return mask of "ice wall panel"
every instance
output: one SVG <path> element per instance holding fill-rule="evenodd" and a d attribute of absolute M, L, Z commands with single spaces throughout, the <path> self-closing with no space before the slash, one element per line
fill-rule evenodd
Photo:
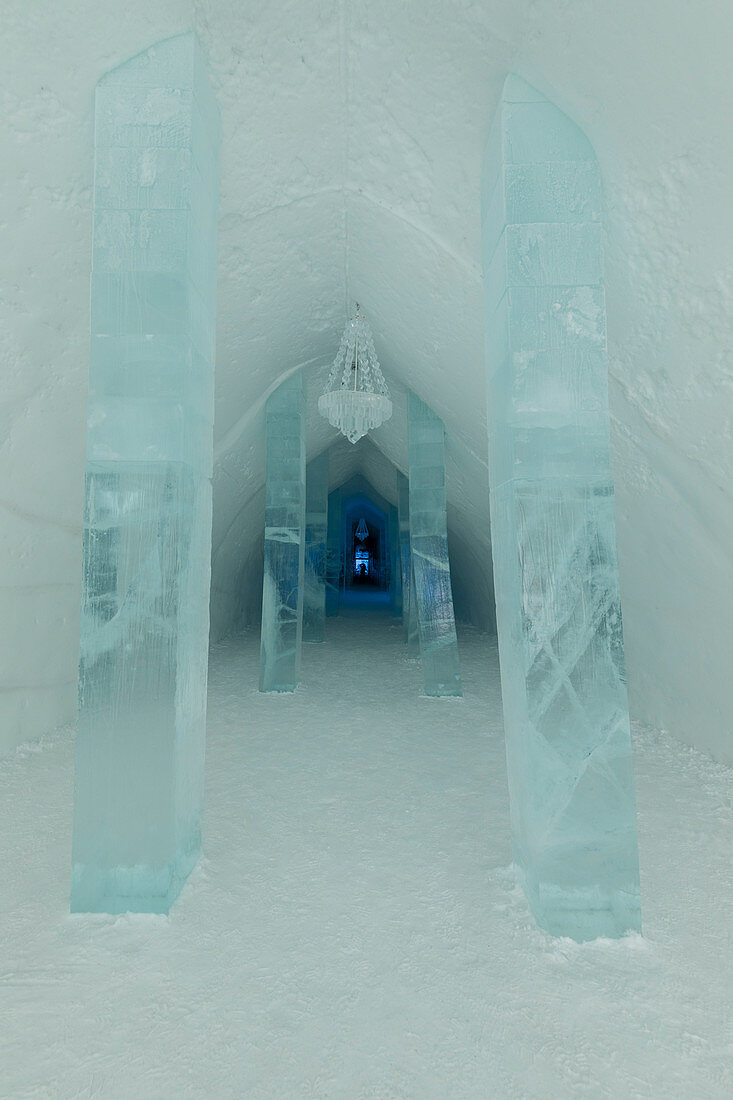
<path fill-rule="evenodd" d="M 304 420 L 304 395 L 302 375 L 296 372 L 269 397 L 266 408 L 266 505 L 260 665 L 260 691 L 293 691 L 298 683 L 302 644 L 305 553 L 306 491 Z"/>
<path fill-rule="evenodd" d="M 306 469 L 306 533 L 303 623 L 303 641 L 311 643 L 324 642 L 324 636 L 328 506 L 329 458 L 327 450 L 309 463 Z"/>
<path fill-rule="evenodd" d="M 638 853 L 608 437 L 607 378 L 598 170 L 588 141 L 568 118 L 521 80 L 509 78 L 490 148 L 500 161 L 485 173 L 484 246 L 490 444 L 491 524 L 512 823 L 516 856 L 537 921 L 551 932 L 581 940 L 640 928 Z"/>
<path fill-rule="evenodd" d="M 461 696 L 462 692 L 448 553 L 447 535 L 444 426 L 442 420 L 410 390 L 408 394 L 409 513 L 411 554 L 420 648 L 426 694 L 437 696 Z"/>
<path fill-rule="evenodd" d="M 95 171 L 90 373 L 84 531 L 84 561 L 71 910 L 167 912 L 199 854 L 202 810 L 211 540 L 211 489 L 215 305 L 218 115 L 193 34 L 168 39 L 109 74 L 98 86 L 95 107 Z"/>

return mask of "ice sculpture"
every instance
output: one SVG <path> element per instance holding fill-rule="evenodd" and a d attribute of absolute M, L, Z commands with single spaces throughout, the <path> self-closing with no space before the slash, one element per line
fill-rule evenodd
<path fill-rule="evenodd" d="M 335 489 L 329 496 L 328 501 L 325 608 L 326 616 L 330 617 L 338 615 L 340 607 L 341 547 L 342 517 L 342 497 L 340 489 Z"/>
<path fill-rule="evenodd" d="M 487 150 L 483 214 L 490 436 L 491 525 L 513 836 L 517 860 L 537 922 L 552 933 L 582 940 L 641 928 L 636 827 L 615 536 L 614 500 L 609 461 L 605 311 L 601 259 L 601 189 L 598 165 L 590 144 L 575 124 L 534 88 L 512 75 L 505 84 L 502 103 Z"/>
<path fill-rule="evenodd" d="M 447 543 L 444 425 L 434 412 L 412 392 L 408 390 L 409 504 L 411 558 L 425 693 L 432 696 L 461 696 L 462 691 Z"/>
<path fill-rule="evenodd" d="M 404 637 L 409 657 L 417 658 L 419 654 L 419 634 L 417 621 L 415 587 L 410 548 L 409 495 L 409 481 L 401 472 L 397 471 L 398 520 L 400 544 L 400 561 L 402 585 L 402 618 Z"/>
<path fill-rule="evenodd" d="M 306 531 L 303 618 L 303 641 L 313 643 L 324 642 L 326 546 L 327 539 L 329 464 L 329 452 L 325 451 L 306 466 Z"/>
<path fill-rule="evenodd" d="M 71 908 L 73 912 L 167 912 L 199 855 L 203 784 L 209 603 L 218 136 L 218 112 L 194 35 L 186 34 L 161 42 L 106 75 L 96 88 L 93 265 L 91 289 L 91 354 L 84 525 L 79 724 L 76 751 Z"/>
<path fill-rule="evenodd" d="M 259 691 L 293 691 L 298 683 L 302 643 L 306 496 L 305 472 L 304 399 L 302 375 L 298 372 L 285 381 L 268 399 L 266 407 L 266 490 L 265 535 Z"/>

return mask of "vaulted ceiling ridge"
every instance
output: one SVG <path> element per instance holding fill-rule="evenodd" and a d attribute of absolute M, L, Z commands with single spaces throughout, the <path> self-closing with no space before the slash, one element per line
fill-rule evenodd
<path fill-rule="evenodd" d="M 403 213 L 393 205 L 376 196 L 363 185 L 344 180 L 340 183 L 310 190 L 281 203 L 275 203 L 247 214 L 234 211 L 225 215 L 220 224 L 220 229 L 246 224 L 290 208 L 295 205 L 324 195 L 342 195 L 345 203 L 344 216 L 345 229 L 344 234 L 344 268 L 346 307 L 348 313 L 352 304 L 348 294 L 349 289 L 348 256 L 350 249 L 350 239 L 346 228 L 348 221 L 347 197 L 353 196 L 361 199 L 378 209 L 384 211 L 433 242 L 437 247 L 478 280 L 482 276 L 480 264 L 471 261 L 453 248 L 439 235 L 425 225 Z"/>

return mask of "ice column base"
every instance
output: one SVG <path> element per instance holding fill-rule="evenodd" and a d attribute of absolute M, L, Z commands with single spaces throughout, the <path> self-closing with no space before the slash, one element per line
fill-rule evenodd
<path fill-rule="evenodd" d="M 579 888 L 570 886 L 564 887 L 556 881 L 542 881 L 529 871 L 519 868 L 519 877 L 538 925 L 552 935 L 568 937 L 580 943 L 601 937 L 619 938 L 630 932 L 641 932 L 640 893 L 632 887 L 626 891 L 620 890 L 610 893 L 598 887 Z"/>
<path fill-rule="evenodd" d="M 199 857 L 200 840 L 189 853 L 179 855 L 165 867 L 153 867 L 144 865 L 120 866 L 113 868 L 96 867 L 92 865 L 74 865 L 72 869 L 72 900 L 70 909 L 71 913 L 106 913 L 110 914 L 135 913 L 168 914 Z"/>

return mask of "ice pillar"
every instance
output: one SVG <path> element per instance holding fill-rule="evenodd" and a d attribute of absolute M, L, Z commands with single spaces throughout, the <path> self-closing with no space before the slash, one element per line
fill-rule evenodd
<path fill-rule="evenodd" d="M 329 458 L 327 450 L 309 463 L 306 469 L 306 534 L 303 618 L 303 641 L 311 643 L 324 642 L 325 597 L 328 507 Z"/>
<path fill-rule="evenodd" d="M 345 500 L 342 496 L 341 519 L 340 523 L 341 533 L 339 545 L 339 589 L 341 598 L 345 599 L 348 590 L 352 585 L 353 579 L 352 575 L 354 543 L 349 510 Z"/>
<path fill-rule="evenodd" d="M 509 77 L 487 152 L 483 226 L 489 395 L 491 525 L 513 835 L 517 860 L 537 922 L 552 933 L 582 940 L 641 928 L 635 810 L 615 536 L 614 498 L 609 461 L 605 311 L 601 261 L 600 171 L 591 145 L 574 123 L 538 92 L 516 77 Z"/>
<path fill-rule="evenodd" d="M 412 567 L 414 575 L 414 590 L 426 695 L 435 696 L 461 696 L 462 690 L 452 595 L 447 538 L 444 425 L 441 419 L 410 390 L 408 401 L 409 488 L 409 517 Z"/>
<path fill-rule="evenodd" d="M 302 643 L 306 496 L 304 424 L 304 397 L 302 375 L 298 372 L 285 381 L 268 399 L 266 409 L 266 489 L 265 536 L 260 664 L 260 691 L 293 691 L 298 683 Z"/>
<path fill-rule="evenodd" d="M 404 637 L 408 650 L 408 657 L 419 657 L 419 634 L 417 621 L 415 588 L 410 547 L 409 496 L 409 479 L 398 471 L 397 476 L 398 520 L 400 544 L 400 562 L 402 585 L 402 618 Z"/>
<path fill-rule="evenodd" d="M 71 908 L 74 912 L 167 912 L 198 857 L 203 788 L 211 531 L 212 419 L 215 310 L 218 113 L 194 35 L 184 34 L 160 43 L 109 73 L 96 88 L 93 265 L 91 288 L 91 356 L 84 525 L 79 724 L 76 751 Z"/>
<path fill-rule="evenodd" d="M 326 569 L 326 616 L 330 617 L 338 615 L 340 606 L 341 548 L 342 526 L 342 498 L 340 489 L 336 489 L 329 494 L 328 503 Z"/>
<path fill-rule="evenodd" d="M 390 549 L 390 589 L 391 599 L 394 615 L 401 618 L 402 612 L 402 587 L 399 536 L 399 526 L 397 509 L 393 507 L 389 510 L 388 525 L 388 533 Z"/>
<path fill-rule="evenodd" d="M 407 634 L 406 638 L 407 652 L 407 656 L 411 658 L 418 658 L 420 655 L 420 637 L 417 613 L 417 598 L 414 565 L 411 558 L 409 570 L 409 581 L 410 601 L 407 625 Z"/>

